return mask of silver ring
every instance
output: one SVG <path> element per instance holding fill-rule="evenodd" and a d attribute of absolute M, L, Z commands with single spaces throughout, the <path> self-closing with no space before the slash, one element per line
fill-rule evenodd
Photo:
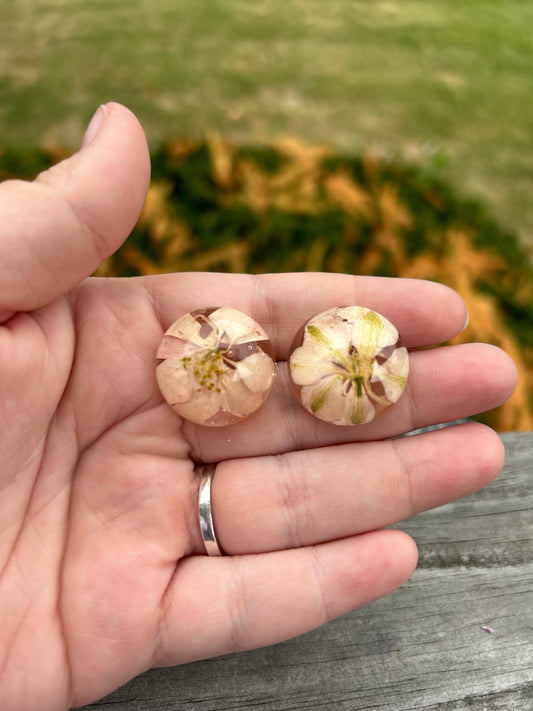
<path fill-rule="evenodd" d="M 200 528 L 206 551 L 208 556 L 220 556 L 224 555 L 218 544 L 215 532 L 211 507 L 211 484 L 216 468 L 217 464 L 208 464 L 203 467 L 200 477 L 199 498 L 199 518 Z"/>

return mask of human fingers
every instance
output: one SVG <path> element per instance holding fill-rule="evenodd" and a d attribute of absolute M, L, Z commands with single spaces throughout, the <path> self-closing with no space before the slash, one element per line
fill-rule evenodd
<path fill-rule="evenodd" d="M 143 130 L 134 115 L 122 106 L 112 103 L 99 108 L 89 126 L 82 148 L 78 153 L 42 174 L 32 183 L 20 181 L 7 181 L 0 185 L 0 212 L 2 216 L 0 227 L 0 315 L 4 320 L 14 311 L 31 310 L 50 302 L 73 287 L 88 275 L 121 244 L 132 228 L 142 207 L 149 183 L 149 154 Z"/>
<path fill-rule="evenodd" d="M 464 302 L 456 292 L 438 283 L 421 280 L 356 276 L 341 274 L 313 273 L 249 275 L 193 273 L 148 276 L 141 281 L 152 295 L 154 305 L 165 331 L 180 315 L 203 307 L 229 306 L 247 313 L 261 324 L 271 339 L 277 361 L 287 361 L 295 333 L 312 316 L 334 306 L 356 305 L 365 306 L 377 311 L 392 321 L 399 331 L 403 344 L 412 349 L 439 344 L 451 338 L 464 328 L 467 316 Z"/>
<path fill-rule="evenodd" d="M 487 485 L 502 469 L 504 457 L 503 445 L 498 435 L 490 429 L 477 423 L 469 423 L 400 439 L 333 446 L 276 456 L 237 459 L 221 462 L 217 465 L 211 488 L 211 506 L 218 542 L 225 552 L 232 555 L 257 553 L 316 544 L 383 528 L 413 515 L 465 496 Z M 195 549 L 200 553 L 205 547 L 198 533 Z"/>
<path fill-rule="evenodd" d="M 164 666 L 273 644 L 306 632 L 332 619 L 390 593 L 406 581 L 415 569 L 417 557 L 416 548 L 411 538 L 399 531 L 380 531 L 317 546 L 258 555 L 217 558 L 194 556 L 180 562 L 166 594 L 158 638 L 159 644 L 154 656 L 154 666 Z"/>
<path fill-rule="evenodd" d="M 278 364 L 278 380 L 265 404 L 254 415 L 234 426 L 219 428 L 198 427 L 186 422 L 183 429 L 192 445 L 195 458 L 200 461 L 209 462 L 238 457 L 280 453 L 352 441 L 373 440 L 396 436 L 421 427 L 466 418 L 501 405 L 512 393 L 516 384 L 516 367 L 504 351 L 486 344 L 466 344 L 410 352 L 410 372 L 407 386 L 399 401 L 383 414 L 368 424 L 346 427 L 329 424 L 316 419 L 299 405 L 291 391 L 285 364 Z"/>

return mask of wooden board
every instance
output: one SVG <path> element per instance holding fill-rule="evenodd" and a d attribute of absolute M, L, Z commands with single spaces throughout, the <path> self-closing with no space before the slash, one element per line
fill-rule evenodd
<path fill-rule="evenodd" d="M 273 647 L 177 667 L 148 671 L 102 701 L 83 708 L 95 711 L 190 711 L 241 710 L 260 711 L 331 710 L 426 711 L 531 711 L 533 707 L 533 433 L 513 433 L 502 435 L 508 455 L 504 471 L 492 485 L 472 496 L 415 517 L 398 526 L 413 535 L 420 548 L 420 565 L 410 581 L 392 595 L 332 622 L 305 636 Z"/>

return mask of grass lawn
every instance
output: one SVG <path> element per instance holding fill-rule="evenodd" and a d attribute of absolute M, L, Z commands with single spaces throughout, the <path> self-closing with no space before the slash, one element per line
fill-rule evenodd
<path fill-rule="evenodd" d="M 111 0 L 4 0 L 0 5 L 0 146 L 58 145 L 74 148 L 79 143 L 83 128 L 98 104 L 113 99 L 125 103 L 139 115 L 154 149 L 169 137 L 202 136 L 215 131 L 237 143 L 263 143 L 287 135 L 328 145 L 345 154 L 358 154 L 369 151 L 419 164 L 438 173 L 468 194 L 482 196 L 493 215 L 533 247 L 533 3 L 529 0 L 417 0 Z"/>

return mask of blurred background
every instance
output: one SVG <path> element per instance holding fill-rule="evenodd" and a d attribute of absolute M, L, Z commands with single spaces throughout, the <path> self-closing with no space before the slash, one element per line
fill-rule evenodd
<path fill-rule="evenodd" d="M 498 429 L 533 429 L 533 3 L 529 0 L 411 1 L 359 0 L 0 0 L 0 178 L 29 177 L 75 150 L 97 105 L 114 99 L 134 110 L 146 129 L 153 158 L 153 183 L 140 223 L 121 251 L 99 269 L 101 275 L 128 275 L 184 269 L 251 271 L 324 270 L 437 279 L 461 291 L 472 316 L 462 340 L 486 340 L 504 347 L 517 361 L 522 378 L 513 401 L 485 418 Z"/>

